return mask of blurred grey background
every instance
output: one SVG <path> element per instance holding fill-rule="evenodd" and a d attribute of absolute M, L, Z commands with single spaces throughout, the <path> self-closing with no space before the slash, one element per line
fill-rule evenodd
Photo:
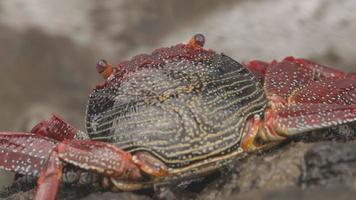
<path fill-rule="evenodd" d="M 300 0 L 296 1 L 286 0 L 226 0 L 109 0 L 105 1 L 87 0 L 0 0 L 0 130 L 29 131 L 34 124 L 47 117 L 53 112 L 60 114 L 77 127 L 82 129 L 87 95 L 92 87 L 101 81 L 95 70 L 95 64 L 98 59 L 105 58 L 115 64 L 136 54 L 152 52 L 157 47 L 173 45 L 180 42 L 186 42 L 194 33 L 202 33 L 207 37 L 206 47 L 223 52 L 239 61 L 245 61 L 256 58 L 265 60 L 280 59 L 290 55 L 307 58 L 328 65 L 349 71 L 356 71 L 356 0 Z M 0 173 L 0 180 L 9 180 L 9 176 Z"/>

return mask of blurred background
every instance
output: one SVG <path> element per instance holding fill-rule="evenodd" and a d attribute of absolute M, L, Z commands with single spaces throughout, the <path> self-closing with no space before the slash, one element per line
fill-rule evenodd
<path fill-rule="evenodd" d="M 356 0 L 301 0 L 297 1 L 283 0 L 137 0 L 109 0 L 105 1 L 87 0 L 0 0 L 0 130 L 29 131 L 34 124 L 47 117 L 54 112 L 59 114 L 80 129 L 84 129 L 84 116 L 87 94 L 101 80 L 95 69 L 96 61 L 102 57 L 114 64 L 140 53 L 148 53 L 159 47 L 168 46 L 187 41 L 194 33 L 202 33 L 207 37 L 206 47 L 222 52 L 239 61 L 245 61 L 256 58 L 268 61 L 291 55 L 306 58 L 348 71 L 356 71 Z M 0 180 L 7 181 L 11 179 L 10 175 L 0 174 Z"/>

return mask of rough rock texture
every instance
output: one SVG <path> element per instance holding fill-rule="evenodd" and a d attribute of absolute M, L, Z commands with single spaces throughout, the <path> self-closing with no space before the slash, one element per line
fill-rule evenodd
<path fill-rule="evenodd" d="M 350 124 L 320 131 L 313 132 L 286 142 L 271 150 L 248 155 L 238 160 L 214 174 L 202 180 L 188 184 L 185 188 L 171 186 L 155 190 L 146 190 L 133 193 L 129 192 L 122 193 L 118 192 L 104 191 L 88 187 L 75 187 L 63 186 L 58 199 L 68 200 L 81 199 L 115 199 L 126 200 L 167 199 L 192 199 L 205 200 L 228 199 L 306 199 L 338 199 L 353 199 L 356 192 L 356 140 L 356 124 Z M 34 184 L 20 184 L 15 182 L 13 186 L 0 192 L 0 197 L 14 200 L 31 198 Z"/>

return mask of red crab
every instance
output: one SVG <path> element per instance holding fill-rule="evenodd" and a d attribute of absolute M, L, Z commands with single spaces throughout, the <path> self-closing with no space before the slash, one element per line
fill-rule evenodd
<path fill-rule="evenodd" d="M 279 62 L 275 61 L 268 63 L 255 60 L 242 65 L 229 57 L 203 48 L 205 40 L 203 35 L 197 34 L 188 43 L 155 50 L 152 54 L 135 56 L 132 60 L 120 63 L 115 69 L 105 59 L 98 62 L 97 69 L 106 80 L 96 87 L 89 96 L 86 118 L 87 132 L 79 131 L 55 115 L 50 119 L 39 123 L 30 133 L 18 132 L 0 132 L 0 167 L 20 174 L 39 176 L 35 199 L 55 199 L 58 191 L 63 169 L 69 167 L 101 175 L 105 188 L 110 185 L 122 190 L 134 190 L 158 184 L 169 183 L 205 175 L 227 164 L 245 152 L 250 152 L 277 144 L 290 136 L 345 123 L 356 121 L 356 76 L 303 59 L 288 57 Z"/>

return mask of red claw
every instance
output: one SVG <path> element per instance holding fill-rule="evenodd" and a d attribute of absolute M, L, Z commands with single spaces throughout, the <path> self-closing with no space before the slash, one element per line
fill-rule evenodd
<path fill-rule="evenodd" d="M 31 131 L 33 133 L 47 137 L 52 138 L 59 141 L 63 141 L 65 139 L 72 139 L 74 138 L 77 131 L 77 129 L 73 127 L 68 123 L 63 120 L 62 118 L 57 115 L 54 114 L 49 120 L 46 120 L 41 122 L 34 127 Z"/>

